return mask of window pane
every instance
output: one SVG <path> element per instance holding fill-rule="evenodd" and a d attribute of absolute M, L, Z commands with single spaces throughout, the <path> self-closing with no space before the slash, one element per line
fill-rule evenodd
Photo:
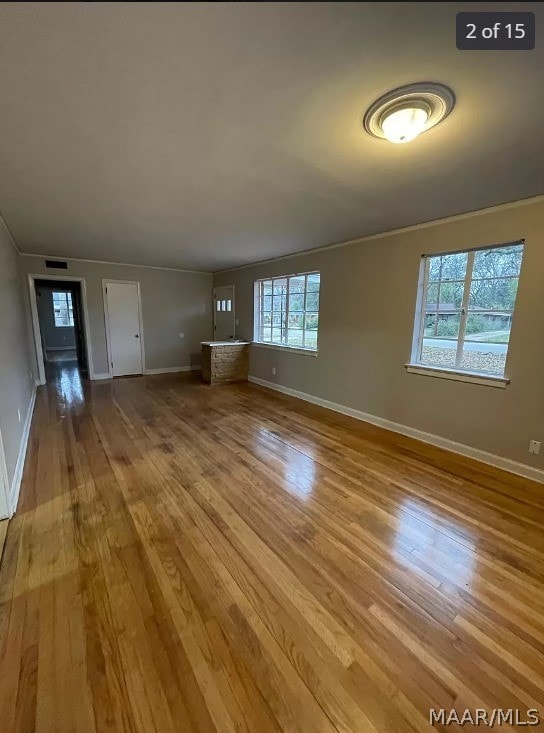
<path fill-rule="evenodd" d="M 319 291 L 320 283 L 320 273 L 314 273 L 307 275 L 307 288 L 308 292 L 314 292 Z"/>
<path fill-rule="evenodd" d="M 263 327 L 262 332 L 262 340 L 268 342 L 272 341 L 271 340 L 271 328 L 269 327 Z"/>
<path fill-rule="evenodd" d="M 273 291 L 276 296 L 276 294 L 280 295 L 286 293 L 287 285 L 287 278 L 282 278 L 273 281 Z"/>
<path fill-rule="evenodd" d="M 303 330 L 299 329 L 295 329 L 289 328 L 287 341 L 288 345 L 302 347 L 304 344 Z"/>
<path fill-rule="evenodd" d="M 436 332 L 437 324 L 437 314 L 425 314 L 424 320 L 423 333 L 424 337 L 430 337 L 437 336 L 437 330 Z"/>
<path fill-rule="evenodd" d="M 466 274 L 466 270 L 468 257 L 468 253 L 464 252 L 450 255 L 444 255 L 433 257 L 429 257 L 429 281 L 460 280 L 464 280 Z"/>
<path fill-rule="evenodd" d="M 464 344 L 460 367 L 465 370 L 488 373 L 502 376 L 504 372 L 507 348 L 507 343 L 488 343 L 480 341 L 468 340 L 466 339 Z"/>
<path fill-rule="evenodd" d="M 305 288 L 305 276 L 298 276 L 289 278 L 289 291 L 292 293 L 303 293 Z"/>
<path fill-rule="evenodd" d="M 274 326 L 272 329 L 272 342 L 274 343 L 281 344 L 283 341 L 283 329 L 279 326 Z"/>
<path fill-rule="evenodd" d="M 289 312 L 289 328 L 302 329 L 304 328 L 304 317 L 303 313 L 298 314 Z"/>
<path fill-rule="evenodd" d="M 315 292 L 308 292 L 306 298 L 306 309 L 309 311 L 319 311 L 319 291 Z"/>
<path fill-rule="evenodd" d="M 268 295 L 265 295 L 262 302 L 264 310 L 268 311 L 272 310 L 272 296 Z"/>
<path fill-rule="evenodd" d="M 439 314 L 437 320 L 437 329 L 436 336 L 441 339 L 457 339 L 459 334 L 460 320 L 460 313 L 452 314 L 445 315 Z"/>
<path fill-rule="evenodd" d="M 216 302 L 216 310 L 219 311 L 220 311 L 220 302 L 218 299 Z"/>
<path fill-rule="evenodd" d="M 226 301 L 227 303 L 227 311 L 229 311 L 230 312 L 232 308 L 232 302 L 230 299 Z"/>
<path fill-rule="evenodd" d="M 290 293 L 289 298 L 289 312 L 302 312 L 304 309 L 304 293 Z"/>
<path fill-rule="evenodd" d="M 469 310 L 477 309 L 491 312 L 512 311 L 514 306 L 517 293 L 518 281 L 518 277 L 511 277 L 507 278 L 497 278 L 481 280 L 472 280 L 470 288 L 469 306 Z"/>
<path fill-rule="evenodd" d="M 273 303 L 273 310 L 276 311 L 280 311 L 285 310 L 286 299 L 286 295 L 274 295 L 272 299 Z"/>
<path fill-rule="evenodd" d="M 446 315 L 440 314 L 427 314 L 425 318 L 424 331 L 424 338 L 428 339 L 432 338 L 437 339 L 457 339 L 459 333 L 460 319 L 460 313 Z"/>
<path fill-rule="evenodd" d="M 503 375 L 511 327 L 511 314 L 498 317 L 487 313 L 468 313 L 465 340 L 461 362 L 461 368 L 476 371 L 488 372 L 494 374 Z"/>
<path fill-rule="evenodd" d="M 492 278 L 519 275 L 521 265 L 523 250 L 523 245 L 513 245 L 513 246 L 479 251 L 475 253 L 473 274 L 473 278 Z"/>
<path fill-rule="evenodd" d="M 440 284 L 439 307 L 439 313 L 450 313 L 453 311 L 460 311 L 462 304 L 464 286 L 464 282 L 443 282 Z"/>
<path fill-rule="evenodd" d="M 421 363 L 426 365 L 446 367 L 455 366 L 457 346 L 457 339 L 451 340 L 440 340 L 424 338 L 422 348 Z"/>
<path fill-rule="evenodd" d="M 306 312 L 305 319 L 305 328 L 308 332 L 308 330 L 317 330 L 318 326 L 318 313 L 310 313 Z"/>
<path fill-rule="evenodd" d="M 438 308 L 439 287 L 439 283 L 432 283 L 428 285 L 427 291 L 426 308 L 426 312 L 435 312 Z"/>

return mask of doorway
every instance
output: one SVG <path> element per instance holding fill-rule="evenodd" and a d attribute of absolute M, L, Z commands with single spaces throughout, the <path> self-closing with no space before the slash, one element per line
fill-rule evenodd
<path fill-rule="evenodd" d="M 40 385 L 68 377 L 79 379 L 92 378 L 92 370 L 86 306 L 85 282 L 83 278 L 52 277 L 37 275 L 29 275 L 30 298 Z"/>
<path fill-rule="evenodd" d="M 144 373 L 144 354 L 142 317 L 140 291 L 140 283 L 135 281 L 103 280 L 107 344 L 110 376 L 114 377 L 140 375 Z"/>
<path fill-rule="evenodd" d="M 235 338 L 235 314 L 234 285 L 224 286 L 214 288 L 213 294 L 214 300 L 214 340 L 219 341 L 233 341 Z"/>

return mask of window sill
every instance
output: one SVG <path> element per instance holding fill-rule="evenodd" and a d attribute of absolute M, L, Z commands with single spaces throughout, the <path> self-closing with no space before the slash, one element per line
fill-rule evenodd
<path fill-rule="evenodd" d="M 313 357 L 317 357 L 318 352 L 317 350 L 303 349 L 303 348 L 284 345 L 273 344 L 264 342 L 252 341 L 252 345 L 258 347 L 284 351 L 291 353 L 307 355 Z"/>
<path fill-rule="evenodd" d="M 509 384 L 510 380 L 506 378 L 482 373 L 467 372 L 454 370 L 441 367 L 436 367 L 419 364 L 406 364 L 405 367 L 408 373 L 440 378 L 476 384 L 503 389 Z"/>

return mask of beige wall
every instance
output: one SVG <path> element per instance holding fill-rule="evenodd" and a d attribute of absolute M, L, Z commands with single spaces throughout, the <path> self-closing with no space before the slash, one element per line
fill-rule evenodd
<path fill-rule="evenodd" d="M 3 442 L 7 468 L 9 486 L 11 487 L 23 434 L 24 425 L 34 386 L 34 379 L 30 373 L 31 367 L 28 349 L 27 326 L 24 310 L 23 296 L 18 269 L 19 256 L 4 225 L 0 221 L 0 426 Z M 18 410 L 21 416 L 19 421 Z"/>
<path fill-rule="evenodd" d="M 86 285 L 93 367 L 95 375 L 108 373 L 102 279 L 112 279 L 138 281 L 141 285 L 141 291 L 146 369 L 154 369 L 195 365 L 200 363 L 200 341 L 209 339 L 212 335 L 212 310 L 211 275 L 124 265 L 105 264 L 68 260 L 68 270 L 45 269 L 44 258 L 38 257 L 21 256 L 20 261 L 27 301 L 28 297 L 27 274 L 59 275 L 85 278 Z M 180 340 L 179 333 L 184 333 L 184 338 Z"/>
<path fill-rule="evenodd" d="M 237 337 L 253 338 L 253 283 L 256 278 L 316 270 L 321 271 L 321 301 L 318 357 L 303 355 L 262 347 L 251 347 L 250 371 L 251 375 L 380 417 L 539 468 L 544 468 L 544 450 L 539 457 L 528 453 L 529 439 L 544 440 L 544 203 L 539 202 L 498 210 L 331 249 L 275 261 L 216 275 L 214 285 L 235 284 L 236 292 Z M 410 357 L 420 257 L 424 254 L 512 241 L 525 237 L 526 243 L 507 363 L 507 375 L 512 381 L 505 390 L 407 373 L 404 366 Z"/>

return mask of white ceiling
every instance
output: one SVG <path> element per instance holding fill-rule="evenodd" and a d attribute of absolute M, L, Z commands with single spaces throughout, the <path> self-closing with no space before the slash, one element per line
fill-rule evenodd
<path fill-rule="evenodd" d="M 544 108 L 542 3 L 493 3 L 493 9 L 528 9 L 537 12 L 537 49 L 531 52 L 459 52 L 455 45 L 455 14 L 468 3 L 0 3 L 0 209 L 22 252 L 195 269 L 216 270 L 544 193 Z M 400 146 L 373 139 L 361 130 L 362 113 L 379 94 L 404 83 L 432 80 L 452 86 L 458 103 L 449 119 L 411 144 Z M 470 10 L 489 9 L 489 3 L 470 3 Z"/>

